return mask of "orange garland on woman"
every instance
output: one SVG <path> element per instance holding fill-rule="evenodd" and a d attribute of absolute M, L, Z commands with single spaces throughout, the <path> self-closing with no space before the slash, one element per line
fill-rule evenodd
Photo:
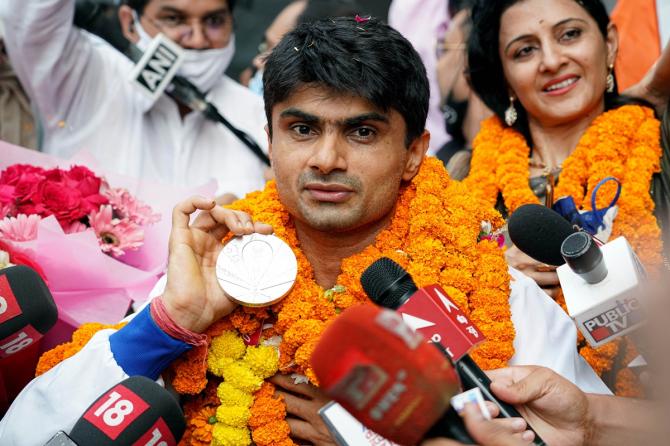
<path fill-rule="evenodd" d="M 623 188 L 618 203 L 619 208 L 611 237 L 625 236 L 649 271 L 658 271 L 662 263 L 662 246 L 661 231 L 654 215 L 654 203 L 650 193 L 652 175 L 660 171 L 661 148 L 660 143 L 660 124 L 650 108 L 629 105 L 609 111 L 596 118 L 581 138 L 574 151 L 563 163 L 559 181 L 554 194 L 557 198 L 571 196 L 579 209 L 590 210 L 592 191 L 602 179 L 612 176 L 620 180 Z M 523 136 L 513 129 L 504 126 L 495 116 L 483 122 L 479 133 L 474 142 L 470 175 L 462 182 L 494 207 L 500 193 L 510 214 L 523 204 L 539 202 L 529 185 L 529 163 L 530 149 Z M 612 343 L 595 350 L 588 346 L 582 349 L 582 354 L 599 374 L 611 368 L 618 351 L 618 343 Z M 597 207 L 602 208 L 608 206 L 616 192 L 616 185 L 610 181 L 600 188 L 597 198 Z M 629 387 L 622 384 L 616 386 L 620 393 L 631 395 L 636 393 Z"/>

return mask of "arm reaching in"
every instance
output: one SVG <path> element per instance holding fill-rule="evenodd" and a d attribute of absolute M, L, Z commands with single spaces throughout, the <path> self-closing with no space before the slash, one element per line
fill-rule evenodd
<path fill-rule="evenodd" d="M 670 44 L 666 46 L 657 62 L 652 67 L 641 81 L 623 92 L 626 95 L 643 99 L 651 103 L 654 107 L 659 115 L 662 115 L 667 106 L 670 95 Z"/>
<path fill-rule="evenodd" d="M 566 379 L 546 368 L 533 366 L 503 368 L 488 372 L 493 382 L 491 388 L 498 397 L 510 403 L 517 405 L 520 412 L 528 422 L 548 444 L 554 446 L 609 445 L 654 444 L 650 437 L 660 425 L 655 422 L 657 411 L 653 403 L 633 399 L 584 393 Z"/>

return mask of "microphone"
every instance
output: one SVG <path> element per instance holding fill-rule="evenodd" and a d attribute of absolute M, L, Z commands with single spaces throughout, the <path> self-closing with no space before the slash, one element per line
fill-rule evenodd
<path fill-rule="evenodd" d="M 380 306 L 398 311 L 407 324 L 439 346 L 441 351 L 452 361 L 465 390 L 478 387 L 485 398 L 498 406 L 500 410 L 500 416 L 507 418 L 515 417 L 522 418 L 521 414 L 511 405 L 497 399 L 490 389 L 491 381 L 468 354 L 470 349 L 485 339 L 474 325 L 448 297 L 447 293 L 438 285 L 432 285 L 418 289 L 410 275 L 399 265 L 389 258 L 382 257 L 370 265 L 361 275 L 361 284 L 371 300 Z M 545 444 L 536 433 L 534 444 L 543 445 Z"/>
<path fill-rule="evenodd" d="M 619 237 L 601 246 L 586 232 L 568 231 L 565 227 L 571 225 L 554 211 L 539 205 L 523 205 L 510 217 L 508 226 L 510 237 L 520 250 L 539 261 L 559 266 L 557 272 L 569 314 L 591 346 L 597 347 L 635 330 L 645 323 L 646 315 L 642 304 L 637 296 L 641 293 L 646 277 L 644 268 L 625 238 Z M 561 258 L 561 263 L 553 263 L 546 260 Z M 637 341 L 638 347 L 643 348 L 645 342 Z"/>
<path fill-rule="evenodd" d="M 408 326 L 397 313 L 371 305 L 362 305 L 345 310 L 324 332 L 312 353 L 311 362 L 322 389 L 363 424 L 386 439 L 408 446 L 416 444 L 430 431 L 432 436 L 447 436 L 468 444 L 472 443 L 459 416 L 450 405 L 450 398 L 459 392 L 459 381 L 450 363 L 442 354 Z"/>
<path fill-rule="evenodd" d="M 40 275 L 34 269 L 21 265 L 17 265 L 0 270 L 0 359 L 6 358 L 37 342 L 56 323 L 58 316 L 57 308 L 50 292 Z"/>
<path fill-rule="evenodd" d="M 49 290 L 40 275 L 32 268 L 21 265 L 0 269 L 0 416 L 6 411 L 13 400 L 34 376 L 39 356 L 40 339 L 54 326 L 58 318 L 57 308 Z"/>
<path fill-rule="evenodd" d="M 566 219 L 550 208 L 537 204 L 526 204 L 518 208 L 510 217 L 507 222 L 510 239 L 521 251 L 538 261 L 549 265 L 558 266 L 563 265 L 565 261 L 560 252 L 561 245 L 566 238 L 577 231 Z"/>
<path fill-rule="evenodd" d="M 136 45 L 130 44 L 125 53 L 136 64 L 130 75 L 131 81 L 154 102 L 161 94 L 166 93 L 176 101 L 192 110 L 202 112 L 208 119 L 222 124 L 253 152 L 265 165 L 270 166 L 269 158 L 251 136 L 236 127 L 226 119 L 198 88 L 185 78 L 176 74 L 185 56 L 181 47 L 162 34 L 158 34 L 151 42 L 146 52 L 142 52 Z"/>
<path fill-rule="evenodd" d="M 52 446 L 176 446 L 183 436 L 186 426 L 183 413 L 176 399 L 167 390 L 148 378 L 141 376 L 133 376 L 110 388 L 90 406 L 74 426 L 69 436 L 62 431 L 53 436 L 46 445 Z"/>

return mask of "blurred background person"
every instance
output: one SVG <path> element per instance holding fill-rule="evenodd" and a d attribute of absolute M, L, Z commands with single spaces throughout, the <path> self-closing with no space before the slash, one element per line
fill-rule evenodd
<path fill-rule="evenodd" d="M 240 76 L 241 83 L 248 86 L 255 93 L 262 95 L 263 91 L 262 82 L 264 60 L 285 34 L 293 29 L 299 24 L 331 17 L 350 17 L 363 12 L 363 8 L 354 0 L 296 0 L 283 9 L 263 35 L 263 39 L 258 48 L 258 53 L 254 58 L 250 67 L 244 70 Z"/>
<path fill-rule="evenodd" d="M 12 65 L 39 113 L 44 129 L 44 151 L 67 159 L 83 148 L 94 155 L 96 161 L 112 171 L 138 178 L 161 181 L 181 186 L 197 186 L 212 178 L 218 179 L 218 194 L 230 192 L 238 196 L 263 187 L 265 165 L 237 136 L 220 124 L 207 119 L 200 113 L 195 113 L 164 95 L 154 101 L 145 96 L 128 80 L 134 65 L 130 60 L 101 39 L 73 26 L 75 0 L 9 0 L 0 5 L 1 16 L 5 24 L 6 44 Z M 266 151 L 267 143 L 264 127 L 266 121 L 262 100 L 224 74 L 235 51 L 232 14 L 234 0 L 129 0 L 118 9 L 123 36 L 142 50 L 146 50 L 152 37 L 161 32 L 185 49 L 185 60 L 178 72 L 196 85 L 234 126 L 248 134 Z"/>
<path fill-rule="evenodd" d="M 296 0 L 285 7 L 277 16 L 263 34 L 262 40 L 258 47 L 258 53 L 253 59 L 251 65 L 240 74 L 240 82 L 251 89 L 255 93 L 262 97 L 262 77 L 264 61 L 265 58 L 287 32 L 291 31 L 297 24 L 298 18 L 302 13 L 307 5 L 308 0 Z"/>
<path fill-rule="evenodd" d="M 388 23 L 410 41 L 420 56 L 426 69 L 430 86 L 430 97 L 428 117 L 426 127 L 431 135 L 429 154 L 434 155 L 450 138 L 446 130 L 442 112 L 440 108 L 440 91 L 438 85 L 436 65 L 437 66 L 436 46 L 438 42 L 442 42 L 449 23 L 448 1 L 442 0 L 393 0 L 390 5 L 388 17 Z"/>
<path fill-rule="evenodd" d="M 620 46 L 616 62 L 616 73 L 620 88 L 624 90 L 639 82 L 659 57 L 663 48 L 670 39 L 670 3 L 666 0 L 618 0 L 611 17 L 619 32 L 620 40 Z"/>
<path fill-rule="evenodd" d="M 29 99 L 14 72 L 6 52 L 3 39 L 4 30 L 0 22 L 0 140 L 24 147 L 34 149 L 38 148 L 38 131 Z"/>
<path fill-rule="evenodd" d="M 471 89 L 467 79 L 467 42 L 471 27 L 470 12 L 474 0 L 449 0 L 449 12 L 451 19 L 443 40 L 437 45 L 437 77 L 440 93 L 442 110 L 446 129 L 451 138 L 435 155 L 444 162 L 452 178 L 460 180 L 466 176 L 469 169 L 472 142 L 479 129 L 482 120 L 489 117 L 492 113 Z"/>

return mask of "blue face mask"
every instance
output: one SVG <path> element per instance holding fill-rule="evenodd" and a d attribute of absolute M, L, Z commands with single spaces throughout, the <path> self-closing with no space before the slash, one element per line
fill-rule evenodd
<path fill-rule="evenodd" d="M 254 75 L 249 82 L 248 88 L 253 92 L 260 96 L 263 96 L 263 70 L 261 69 L 256 71 Z"/>

